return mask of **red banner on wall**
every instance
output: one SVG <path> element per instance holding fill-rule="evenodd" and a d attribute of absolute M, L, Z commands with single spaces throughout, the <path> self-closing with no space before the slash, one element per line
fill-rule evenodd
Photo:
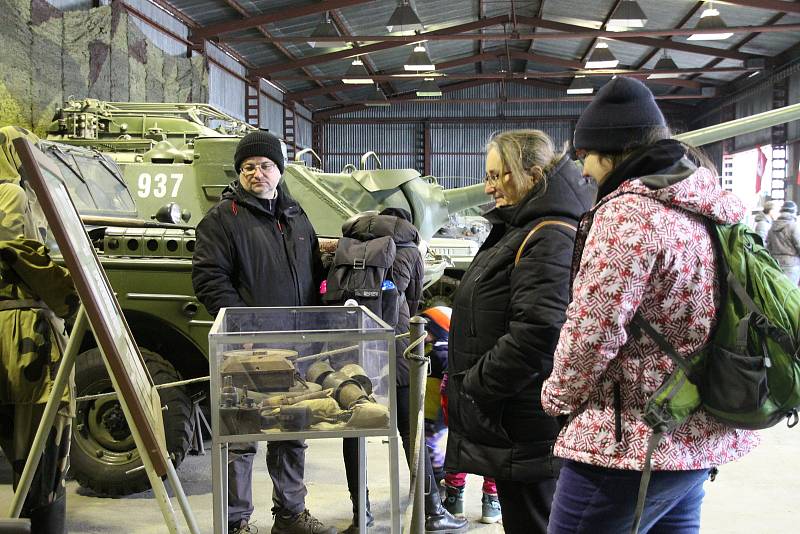
<path fill-rule="evenodd" d="M 756 148 L 758 156 L 757 155 L 756 176 L 756 193 L 759 193 L 761 191 L 762 179 L 764 175 L 766 169 L 767 159 L 760 146 L 757 146 Z"/>

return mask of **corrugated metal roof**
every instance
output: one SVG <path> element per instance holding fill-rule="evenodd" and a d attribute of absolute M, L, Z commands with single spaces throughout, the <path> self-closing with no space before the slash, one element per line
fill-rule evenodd
<path fill-rule="evenodd" d="M 540 15 L 546 19 L 588 28 L 599 28 L 617 0 L 564 0 L 544 2 L 535 1 L 488 0 L 481 3 L 470 0 L 417 0 L 412 2 L 428 31 L 478 21 L 481 15 L 487 17 L 502 16 L 533 17 Z M 481 62 L 481 72 L 490 73 L 505 69 L 550 72 L 570 69 L 544 62 L 513 58 L 508 62 L 505 51 L 526 51 L 567 60 L 579 60 L 586 54 L 594 40 L 589 38 L 537 39 L 532 42 L 519 40 L 478 42 L 471 40 L 429 40 L 426 45 L 433 61 L 438 64 L 473 55 L 480 50 L 499 53 L 499 58 Z M 386 33 L 385 23 L 398 4 L 398 0 L 375 0 L 335 10 L 336 17 L 349 35 L 382 35 Z M 292 58 L 302 59 L 323 53 L 304 42 L 271 43 L 264 39 L 256 42 L 232 42 L 227 44 L 248 63 L 257 67 L 290 62 Z M 731 49 L 746 39 L 740 52 L 771 57 L 800 43 L 800 32 L 779 33 L 763 33 L 751 39 L 742 32 L 725 41 L 687 41 L 687 36 L 676 36 L 670 39 L 678 43 L 689 43 L 708 48 Z M 170 4 L 202 26 L 243 18 L 230 4 L 232 0 L 169 0 Z M 692 0 L 638 0 L 648 19 L 644 29 L 661 29 L 674 27 L 698 4 Z M 651 47 L 633 43 L 611 40 L 609 46 L 622 66 L 637 66 L 646 59 L 645 68 L 651 68 L 662 55 Z M 729 26 L 761 25 L 775 18 L 775 11 L 720 3 L 715 5 Z M 268 23 L 264 28 L 274 36 L 308 36 L 324 16 L 323 12 Z M 376 71 L 383 73 L 401 72 L 412 43 L 398 43 L 394 47 L 370 53 L 368 57 Z M 316 4 L 317 0 L 233 0 L 251 15 L 278 13 Z M 329 79 L 322 84 L 338 84 L 350 61 L 347 57 L 308 66 L 305 71 L 315 76 Z M 369 93 L 368 87 L 340 92 L 338 100 L 322 94 L 304 101 L 314 109 L 326 108 L 335 102 L 359 101 Z M 701 68 L 709 64 L 714 56 L 671 50 L 669 54 L 680 68 Z M 319 87 L 314 80 L 275 80 L 287 92 L 297 92 Z M 530 113 L 525 105 L 483 105 L 481 113 Z M 723 84 L 740 77 L 740 73 L 710 73 L 695 78 L 711 84 Z M 520 22 L 488 27 L 474 32 L 532 31 L 529 25 Z M 390 82 L 395 93 L 413 90 L 417 81 L 399 80 Z M 402 104 L 404 110 L 441 111 L 441 104 Z M 446 72 L 465 74 L 477 72 L 479 66 L 470 63 L 447 69 Z M 255 27 L 222 35 L 257 38 L 263 35 Z M 800 24 L 800 14 L 781 17 L 777 24 Z M 687 28 L 695 27 L 702 11 L 702 7 L 683 25 Z M 281 71 L 277 76 L 304 76 L 303 69 Z M 727 59 L 716 66 L 740 66 L 741 62 Z M 663 86 L 652 84 L 653 92 L 660 93 L 666 90 Z M 569 79 L 547 79 L 564 85 Z M 546 29 L 535 29 L 536 33 L 552 32 Z M 384 108 L 374 112 L 383 114 L 390 113 Z M 73 0 L 50 0 L 67 4 Z M 146 0 L 135 0 L 136 4 L 147 4 Z M 594 79 L 598 86 L 603 79 Z M 464 105 L 471 112 L 473 107 Z"/>

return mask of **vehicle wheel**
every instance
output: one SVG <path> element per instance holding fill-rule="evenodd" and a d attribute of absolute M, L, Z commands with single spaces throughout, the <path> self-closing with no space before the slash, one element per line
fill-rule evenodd
<path fill-rule="evenodd" d="M 105 496 L 122 496 L 140 492 L 150 489 L 150 482 L 143 468 L 129 473 L 143 464 L 119 402 L 114 397 L 78 403 L 70 456 L 71 464 L 70 472 L 80 485 Z M 183 460 L 190 445 L 194 422 L 191 416 L 192 404 L 183 387 L 175 387 L 159 390 L 161 401 L 168 408 L 162 412 L 167 448 L 176 469 Z M 76 366 L 76 387 L 78 396 L 114 391 L 98 347 L 78 355 Z M 178 373 L 171 364 L 158 354 L 142 349 L 141 353 L 155 384 L 161 384 L 180 380 Z"/>

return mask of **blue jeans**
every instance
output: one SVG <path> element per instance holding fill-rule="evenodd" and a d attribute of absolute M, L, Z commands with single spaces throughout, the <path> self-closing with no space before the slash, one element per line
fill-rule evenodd
<path fill-rule="evenodd" d="M 641 475 L 640 471 L 609 469 L 572 461 L 565 461 L 561 470 L 557 485 L 549 519 L 548 534 L 625 534 L 631 531 Z M 697 534 L 700 529 L 700 509 L 704 493 L 703 485 L 709 474 L 709 469 L 686 471 L 653 471 L 650 482 L 639 532 L 643 534 Z"/>

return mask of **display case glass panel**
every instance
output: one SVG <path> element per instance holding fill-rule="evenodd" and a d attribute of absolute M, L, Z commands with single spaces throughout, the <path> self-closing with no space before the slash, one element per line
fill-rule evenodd
<path fill-rule="evenodd" d="M 223 441 L 233 442 L 263 440 L 384 435 L 394 431 L 394 394 L 395 366 L 393 329 L 365 308 L 348 306 L 332 307 L 229 308 L 220 311 L 209 335 L 211 367 L 212 421 L 215 434 Z"/>

